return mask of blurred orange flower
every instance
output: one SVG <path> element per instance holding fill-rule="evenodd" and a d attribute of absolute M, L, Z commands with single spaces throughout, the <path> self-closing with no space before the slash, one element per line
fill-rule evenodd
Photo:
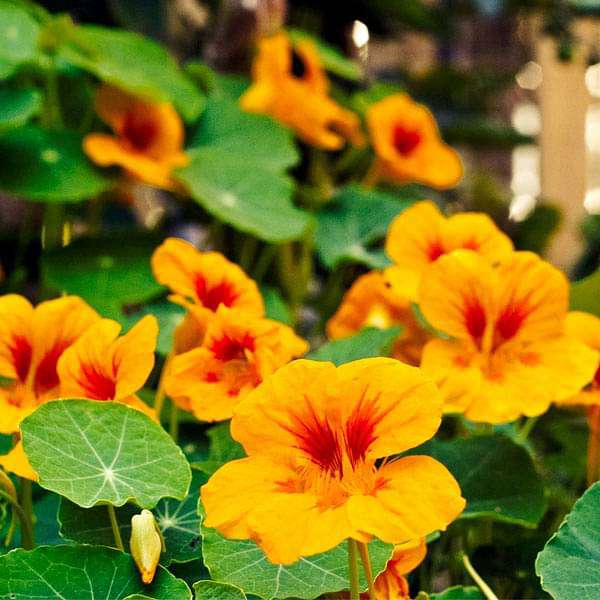
<path fill-rule="evenodd" d="M 406 94 L 395 94 L 373 104 L 368 108 L 366 116 L 368 128 L 376 155 L 375 169 L 380 170 L 383 177 L 401 183 L 418 182 L 439 189 L 454 187 L 462 178 L 463 170 L 459 156 L 453 149 L 441 140 L 434 117 L 426 107 L 415 102 Z"/>
<path fill-rule="evenodd" d="M 440 384 L 448 411 L 462 412 L 473 421 L 496 423 L 511 421 L 522 415 L 533 416 L 544 413 L 552 402 L 571 397 L 592 380 L 598 365 L 599 355 L 577 339 L 564 334 L 568 302 L 568 282 L 562 273 L 533 253 L 516 252 L 494 266 L 473 251 L 460 250 L 441 258 L 426 271 L 421 282 L 419 297 L 420 308 L 431 325 L 452 338 L 448 340 L 432 340 L 425 347 L 421 367 Z"/>
<path fill-rule="evenodd" d="M 272 563 L 289 564 L 303 557 L 326 551 L 348 538 L 367 543 L 373 536 L 392 543 L 421 537 L 433 531 L 444 529 L 462 510 L 465 504 L 456 481 L 443 465 L 428 456 L 412 456 L 378 464 L 377 459 L 390 456 L 419 445 L 434 435 L 441 420 L 441 400 L 434 384 L 417 369 L 391 359 L 377 358 L 348 363 L 336 368 L 332 363 L 298 360 L 279 369 L 238 405 L 231 423 L 232 436 L 242 444 L 249 457 L 229 462 L 219 469 L 201 490 L 207 526 L 217 528 L 226 538 L 255 540 Z"/>
<path fill-rule="evenodd" d="M 398 271 L 393 273 L 398 279 L 393 288 L 381 272 L 373 271 L 359 277 L 345 295 L 337 311 L 327 323 L 327 334 L 332 339 L 340 339 L 354 334 L 366 327 L 372 327 L 384 329 L 400 324 L 404 329 L 393 346 L 393 357 L 415 366 L 419 365 L 423 346 L 431 336 L 420 326 L 414 315 L 410 298 L 414 295 L 413 289 L 415 277 L 412 272 L 403 270 L 402 277 Z M 403 293 L 407 289 L 409 293 Z"/>
<path fill-rule="evenodd" d="M 158 325 L 155 317 L 148 315 L 142 319 L 124 335 L 119 337 L 121 325 L 115 321 L 108 319 L 102 319 L 93 325 L 69 348 L 65 351 L 58 362 L 61 396 L 84 398 L 101 401 L 118 401 L 133 407 L 155 419 L 154 411 L 135 395 L 144 385 L 154 365 Z"/>
<path fill-rule="evenodd" d="M 256 283 L 237 265 L 229 261 L 220 253 L 199 251 L 191 244 L 179 238 L 167 238 L 154 252 L 151 262 L 154 275 L 158 282 L 166 286 L 174 293 L 170 299 L 188 309 L 197 322 L 196 326 L 189 321 L 178 332 L 176 341 L 181 350 L 189 349 L 201 343 L 206 325 L 220 306 L 241 310 L 252 316 L 262 316 L 264 312 L 264 304 Z"/>
<path fill-rule="evenodd" d="M 0 376 L 9 382 L 0 386 L 0 433 L 9 434 L 18 432 L 20 422 L 43 402 L 57 398 L 60 390 L 57 364 L 62 354 L 94 323 L 101 317 L 79 297 L 65 297 L 40 303 L 35 309 L 24 297 L 12 294 L 0 297 Z M 19 442 L 7 455 L 0 457 L 0 463 L 6 470 L 31 479 L 36 479 Z"/>
<path fill-rule="evenodd" d="M 299 137 L 308 144 L 328 150 L 337 150 L 343 147 L 345 139 L 357 145 L 363 143 L 359 118 L 352 112 L 340 106 L 328 96 L 329 83 L 314 44 L 307 40 L 299 41 L 293 45 L 285 31 L 259 40 L 258 55 L 253 64 L 253 83 L 240 99 L 241 107 L 247 111 L 269 115 L 294 130 Z"/>
<path fill-rule="evenodd" d="M 169 103 L 152 103 L 131 95 L 115 87 L 104 84 L 98 90 L 95 101 L 96 110 L 101 119 L 113 129 L 114 135 L 99 133 L 88 134 L 84 139 L 83 148 L 92 161 L 101 166 L 117 165 L 125 169 L 132 177 L 155 187 L 172 190 L 178 187 L 171 176 L 173 169 L 188 165 L 189 159 L 183 151 L 184 129 L 180 117 Z"/>
<path fill-rule="evenodd" d="M 397 266 L 420 273 L 443 255 L 458 249 L 468 249 L 477 252 L 491 262 L 504 258 L 514 250 L 510 238 L 500 231 L 488 215 L 481 213 L 459 213 L 447 218 L 443 216 L 432 201 L 420 201 L 408 208 L 395 218 L 388 230 L 385 248 L 387 253 Z"/>
<path fill-rule="evenodd" d="M 235 406 L 267 376 L 292 359 L 305 353 L 308 349 L 307 343 L 296 335 L 291 328 L 272 320 L 248 316 L 243 312 L 220 307 L 209 324 L 201 347 L 179 355 L 174 358 L 165 380 L 165 390 L 179 405 L 191 410 L 200 421 L 218 421 L 231 418 Z"/>

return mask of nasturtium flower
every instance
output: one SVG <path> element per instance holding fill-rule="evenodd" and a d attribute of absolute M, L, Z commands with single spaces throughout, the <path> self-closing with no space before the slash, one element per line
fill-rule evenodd
<path fill-rule="evenodd" d="M 382 177 L 400 183 L 418 182 L 439 189 L 452 188 L 462 179 L 463 169 L 459 156 L 453 149 L 442 141 L 434 117 L 426 107 L 413 101 L 407 94 L 402 93 L 389 96 L 369 106 L 366 116 L 368 128 L 376 156 L 375 168 L 380 169 Z"/>
<path fill-rule="evenodd" d="M 306 39 L 292 44 L 285 31 L 260 39 L 257 56 L 253 65 L 253 83 L 240 99 L 241 106 L 244 110 L 268 115 L 294 130 L 301 139 L 310 145 L 328 150 L 339 150 L 347 140 L 357 145 L 363 142 L 359 118 L 352 112 L 342 107 L 328 96 L 329 83 L 314 44 Z"/>
<path fill-rule="evenodd" d="M 236 405 L 266 377 L 291 360 L 305 353 L 308 349 L 307 343 L 296 335 L 291 328 L 272 320 L 250 316 L 242 312 L 221 307 L 208 325 L 202 346 L 174 357 L 166 376 L 165 388 L 169 396 L 192 412 L 201 421 L 220 421 L 230 418 Z"/>
<path fill-rule="evenodd" d="M 444 217 L 432 201 L 420 201 L 405 210 L 393 220 L 388 230 L 385 247 L 387 253 L 396 266 L 421 273 L 430 265 L 446 254 L 459 249 L 468 249 L 484 256 L 488 261 L 493 262 L 510 255 L 513 250 L 513 245 L 509 237 L 500 231 L 488 215 L 474 212 L 459 213 L 449 217 Z"/>
<path fill-rule="evenodd" d="M 62 355 L 58 363 L 61 397 L 76 397 L 102 401 L 118 401 L 144 412 L 154 418 L 154 411 L 135 395 L 144 385 L 154 365 L 158 325 L 155 317 L 148 315 L 142 319 L 125 334 L 120 337 L 121 324 L 109 319 L 102 319 L 93 325 L 69 348 Z"/>
<path fill-rule="evenodd" d="M 387 458 L 419 445 L 433 436 L 440 424 L 442 403 L 436 386 L 418 369 L 385 357 L 351 362 L 338 367 L 326 362 L 298 360 L 280 368 L 238 405 L 231 423 L 231 436 L 242 444 L 248 456 L 222 466 L 200 490 L 206 514 L 205 524 L 231 539 L 253 539 L 273 563 L 290 564 L 301 558 L 331 549 L 348 537 L 366 543 L 374 537 L 392 544 L 422 537 L 435 530 L 443 530 L 462 510 L 465 504 L 456 481 L 443 465 L 428 456 L 412 456 L 389 460 Z"/>
<path fill-rule="evenodd" d="M 393 357 L 415 366 L 420 363 L 422 348 L 430 336 L 419 324 L 413 312 L 411 298 L 414 294 L 412 290 L 415 277 L 411 271 L 405 271 L 403 280 L 392 289 L 381 272 L 373 271 L 357 278 L 344 297 L 337 311 L 327 323 L 327 333 L 330 339 L 340 339 L 354 334 L 366 327 L 385 329 L 397 325 L 402 326 L 403 330 L 393 346 Z M 408 285 L 408 294 L 402 292 L 402 285 Z"/>
<path fill-rule="evenodd" d="M 171 190 L 178 187 L 172 176 L 172 171 L 176 168 L 186 166 L 190 160 L 183 150 L 184 132 L 182 121 L 172 105 L 164 102 L 154 103 L 141 99 L 113 86 L 103 84 L 96 93 L 95 103 L 96 112 L 113 131 L 114 135 L 102 133 L 91 133 L 86 136 L 83 143 L 84 150 L 93 162 L 101 166 L 120 166 L 133 178 L 156 187 Z"/>
<path fill-rule="evenodd" d="M 252 316 L 264 316 L 264 303 L 256 283 L 237 265 L 229 261 L 220 253 L 199 251 L 191 244 L 179 238 L 167 238 L 154 252 L 151 262 L 154 275 L 158 282 L 168 287 L 173 293 L 170 299 L 188 309 L 197 322 L 198 327 L 192 333 L 192 339 L 182 331 L 178 335 L 179 345 L 183 347 L 192 347 L 200 342 L 204 329 L 220 306 L 244 311 Z M 193 330 L 193 324 L 188 324 Z"/>
<path fill-rule="evenodd" d="M 592 380 L 598 365 L 598 353 L 564 332 L 568 305 L 568 282 L 562 273 L 533 253 L 517 251 L 496 265 L 492 265 L 476 252 L 460 250 L 441 258 L 427 270 L 422 279 L 419 294 L 419 306 L 430 325 L 452 338 L 431 340 L 425 347 L 421 367 L 440 384 L 447 410 L 461 412 L 474 421 L 496 423 L 512 421 L 522 415 L 535 416 L 544 413 L 552 402 L 571 397 Z"/>
<path fill-rule="evenodd" d="M 392 557 L 388 562 L 384 571 L 378 575 L 375 581 L 375 591 L 377 600 L 410 600 L 410 594 L 408 582 L 405 576 L 417 567 L 425 558 L 427 550 L 426 544 L 424 539 L 416 539 L 395 546 Z"/>

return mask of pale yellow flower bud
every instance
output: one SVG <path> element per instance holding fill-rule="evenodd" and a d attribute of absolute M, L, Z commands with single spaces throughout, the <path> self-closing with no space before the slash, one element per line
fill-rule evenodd
<path fill-rule="evenodd" d="M 130 542 L 130 550 L 136 564 L 142 576 L 142 580 L 146 585 L 153 581 L 157 567 L 159 563 L 162 546 L 162 542 L 154 516 L 149 510 L 144 509 L 140 514 L 133 516 L 131 520 L 132 528 Z"/>

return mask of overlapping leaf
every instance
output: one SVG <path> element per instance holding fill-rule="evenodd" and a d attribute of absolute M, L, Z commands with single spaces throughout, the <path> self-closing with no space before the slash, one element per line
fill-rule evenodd
<path fill-rule="evenodd" d="M 141 412 L 115 402 L 101 402 L 75 399 L 50 402 L 42 406 L 22 422 L 21 429 L 25 451 L 34 470 L 38 473 L 40 485 L 65 497 L 82 507 L 91 507 L 103 502 L 119 506 L 131 501 L 144 508 L 152 508 L 164 497 L 183 499 L 188 491 L 191 475 L 189 466 L 180 449 L 162 428 Z"/>
<path fill-rule="evenodd" d="M 0 91 L 0 131 L 20 126 L 28 122 L 31 118 L 37 114 L 41 106 L 41 96 L 40 92 L 32 88 L 2 88 Z"/>
<path fill-rule="evenodd" d="M 0 0 L 0 80 L 13 74 L 19 65 L 35 60 L 37 52 L 37 40 L 39 32 L 39 25 L 31 15 L 23 8 L 7 0 Z"/>

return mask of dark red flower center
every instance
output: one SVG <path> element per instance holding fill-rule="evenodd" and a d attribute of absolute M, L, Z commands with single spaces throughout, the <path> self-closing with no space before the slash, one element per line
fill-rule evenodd
<path fill-rule="evenodd" d="M 435 240 L 429 245 L 428 250 L 428 257 L 431 262 L 435 262 L 438 258 L 446 253 L 446 252 L 442 244 L 439 240 Z"/>
<path fill-rule="evenodd" d="M 393 130 L 393 145 L 398 152 L 404 156 L 407 156 L 412 153 L 415 148 L 419 145 L 422 139 L 421 133 L 417 130 L 408 128 L 398 123 Z"/>
<path fill-rule="evenodd" d="M 486 325 L 486 317 L 484 309 L 476 299 L 473 299 L 466 304 L 465 309 L 465 324 L 469 333 L 475 340 L 480 341 L 485 331 Z"/>
<path fill-rule="evenodd" d="M 98 370 L 93 366 L 85 363 L 82 367 L 82 378 L 79 383 L 87 390 L 87 398 L 97 400 L 111 400 L 115 398 L 116 390 L 116 384 L 114 378 L 110 377 Z"/>
<path fill-rule="evenodd" d="M 203 306 L 216 313 L 219 306 L 222 304 L 227 307 L 231 307 L 235 303 L 239 296 L 232 283 L 225 280 L 215 286 L 210 287 L 203 275 L 197 274 L 195 281 L 196 296 Z"/>
<path fill-rule="evenodd" d="M 36 394 L 42 394 L 50 390 L 59 384 L 59 380 L 57 372 L 57 363 L 64 350 L 69 346 L 71 342 L 66 340 L 61 340 L 53 346 L 49 352 L 47 352 L 38 365 L 35 373 L 34 384 L 34 390 Z"/>
<path fill-rule="evenodd" d="M 251 352 L 255 351 L 255 340 L 250 334 L 246 334 L 240 338 L 232 338 L 226 335 L 219 339 L 212 341 L 211 349 L 216 359 L 225 362 L 233 360 L 245 360 L 246 356 L 245 351 L 247 350 Z"/>
<path fill-rule="evenodd" d="M 21 382 L 25 382 L 30 368 L 32 355 L 32 348 L 28 340 L 21 336 L 14 336 L 12 344 L 10 348 L 17 377 Z"/>
<path fill-rule="evenodd" d="M 146 116 L 138 115 L 134 113 L 128 113 L 125 118 L 123 124 L 121 134 L 136 151 L 143 152 L 147 150 L 152 144 L 156 138 L 158 131 L 157 123 Z"/>

